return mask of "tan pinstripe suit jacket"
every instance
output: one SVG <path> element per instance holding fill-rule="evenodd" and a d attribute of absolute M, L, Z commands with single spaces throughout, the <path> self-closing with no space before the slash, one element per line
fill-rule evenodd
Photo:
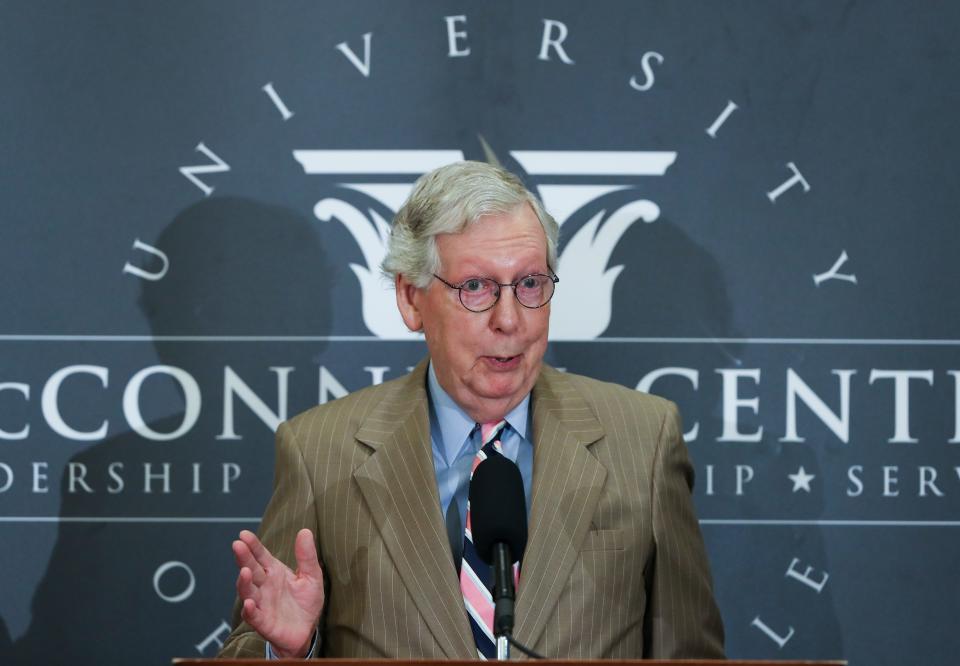
<path fill-rule="evenodd" d="M 723 627 L 712 595 L 709 569 L 690 495 L 692 476 L 674 404 L 618 386 L 544 367 L 532 394 L 534 462 L 530 532 L 518 589 L 515 638 L 550 658 L 664 658 L 723 657 Z M 327 602 L 321 623 L 322 653 L 328 657 L 477 658 L 444 527 L 430 445 L 425 361 L 405 377 L 360 391 L 295 417 L 278 428 L 274 494 L 262 520 L 260 537 L 275 555 L 292 566 L 294 536 L 303 526 L 314 530 L 325 570 Z M 264 644 L 234 609 L 235 628 L 220 655 L 263 658 Z"/>

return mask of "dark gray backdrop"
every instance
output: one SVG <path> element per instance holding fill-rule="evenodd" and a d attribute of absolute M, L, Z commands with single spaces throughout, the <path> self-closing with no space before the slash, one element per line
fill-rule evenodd
<path fill-rule="evenodd" d="M 305 173 L 293 150 L 408 151 L 451 150 L 476 160 L 494 156 L 534 186 L 618 185 L 623 189 L 586 200 L 562 225 L 565 243 L 595 216 L 645 198 L 659 206 L 658 219 L 626 228 L 600 267 L 624 266 L 611 288 L 574 273 L 562 274 L 559 288 L 613 303 L 611 319 L 599 338 L 556 341 L 547 353 L 554 365 L 636 387 L 652 370 L 671 368 L 650 389 L 681 404 L 698 479 L 695 493 L 733 658 L 848 658 L 852 664 L 953 663 L 957 650 L 960 479 L 958 251 L 958 9 L 948 2 L 655 2 L 58 3 L 0 4 L 0 211 L 0 663 L 165 663 L 172 657 L 214 654 L 232 601 L 234 569 L 228 543 L 240 528 L 254 528 L 271 489 L 272 424 L 279 413 L 278 378 L 286 381 L 287 415 L 403 371 L 424 355 L 422 342 L 376 338 L 363 315 L 364 291 L 351 267 L 366 260 L 345 223 L 318 220 L 313 205 L 327 197 L 389 217 L 389 206 L 341 185 L 412 182 L 415 173 Z M 591 175 L 581 154 L 550 179 L 527 171 L 515 151 L 670 151 L 676 157 L 663 176 Z M 131 425 L 124 392 L 132 393 L 144 426 Z M 81 440 L 66 436 L 55 415 L 76 432 L 106 432 Z M 175 432 L 186 421 L 190 430 L 166 442 L 142 434 Z M 540 59 L 545 33 L 564 42 Z M 789 162 L 806 181 L 777 192 L 793 175 Z M 180 368 L 188 389 L 157 365 Z M 361 66 L 336 48 L 345 41 Z M 129 387 L 142 370 L 139 394 Z"/>

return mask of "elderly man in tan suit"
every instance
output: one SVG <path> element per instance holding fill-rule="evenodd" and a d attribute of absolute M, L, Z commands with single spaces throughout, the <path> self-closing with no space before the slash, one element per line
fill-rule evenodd
<path fill-rule="evenodd" d="M 550 299 L 554 291 L 558 226 L 514 175 L 489 165 L 464 161 L 422 176 L 394 221 L 384 271 L 395 280 L 398 307 L 408 328 L 424 333 L 430 357 L 405 377 L 362 390 L 293 418 L 278 429 L 274 493 L 257 536 L 245 531 L 232 546 L 239 569 L 235 627 L 220 655 L 237 657 L 308 656 L 474 659 L 479 649 L 458 578 L 458 538 L 470 474 L 460 472 L 480 447 L 471 434 L 450 436 L 449 422 L 485 424 L 505 420 L 515 447 L 503 450 L 520 468 L 527 489 L 530 530 L 517 590 L 515 639 L 550 658 L 723 658 L 723 627 L 712 595 L 710 573 L 691 498 L 692 475 L 675 406 L 662 399 L 544 366 Z"/>

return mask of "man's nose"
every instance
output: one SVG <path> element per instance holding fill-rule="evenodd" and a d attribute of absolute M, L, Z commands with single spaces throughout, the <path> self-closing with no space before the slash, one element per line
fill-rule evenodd
<path fill-rule="evenodd" d="M 517 300 L 512 287 L 501 287 L 500 298 L 491 310 L 491 317 L 490 322 L 492 329 L 507 333 L 511 333 L 516 330 L 520 323 L 522 305 Z"/>

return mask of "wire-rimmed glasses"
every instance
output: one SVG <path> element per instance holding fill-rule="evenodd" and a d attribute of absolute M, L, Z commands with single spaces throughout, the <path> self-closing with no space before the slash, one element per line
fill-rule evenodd
<path fill-rule="evenodd" d="M 550 301 L 555 291 L 555 286 L 559 279 L 556 275 L 537 274 L 525 275 L 512 283 L 499 283 L 490 278 L 478 277 L 471 277 L 458 284 L 452 284 L 434 273 L 433 276 L 449 288 L 458 290 L 460 303 L 468 310 L 479 313 L 490 309 L 498 302 L 502 288 L 511 287 L 518 302 L 526 308 L 535 309 L 542 307 Z"/>

